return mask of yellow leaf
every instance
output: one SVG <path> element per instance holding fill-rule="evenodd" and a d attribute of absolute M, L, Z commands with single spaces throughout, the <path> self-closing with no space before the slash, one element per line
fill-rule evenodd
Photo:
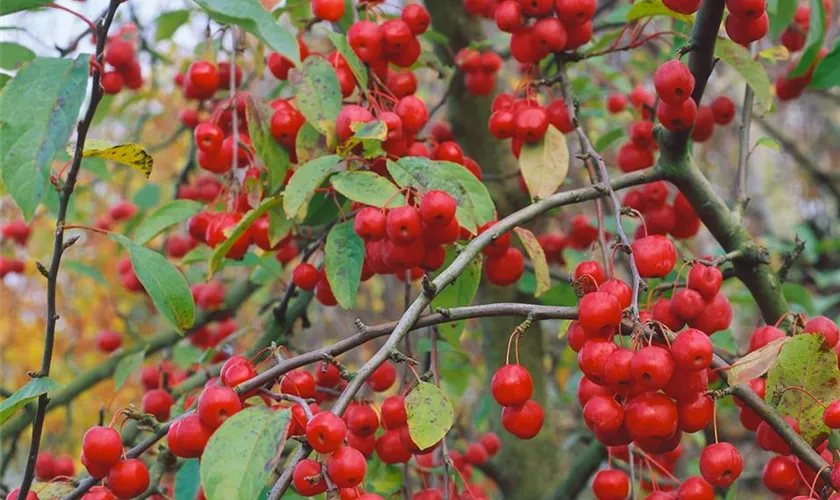
<path fill-rule="evenodd" d="M 727 379 L 728 385 L 733 386 L 738 384 L 745 383 L 755 378 L 763 376 L 775 363 L 784 345 L 792 339 L 792 337 L 783 337 L 773 341 L 762 347 L 746 355 L 731 365 L 727 373 Z"/>
<path fill-rule="evenodd" d="M 117 162 L 134 168 L 138 170 L 148 179 L 153 171 L 153 159 L 140 145 L 132 143 L 113 145 L 101 140 L 90 139 L 85 142 L 85 146 L 83 152 L 83 157 L 88 158 L 100 158 Z"/>
<path fill-rule="evenodd" d="M 782 45 L 778 45 L 764 50 L 759 53 L 759 56 L 770 61 L 776 62 L 777 61 L 786 61 L 790 59 L 790 52 L 786 47 Z"/>
<path fill-rule="evenodd" d="M 536 283 L 535 296 L 539 296 L 547 291 L 551 288 L 550 274 L 549 269 L 543 248 L 533 233 L 527 229 L 519 227 L 512 229 L 519 238 L 529 256 L 534 268 L 534 272 L 536 279 Z"/>

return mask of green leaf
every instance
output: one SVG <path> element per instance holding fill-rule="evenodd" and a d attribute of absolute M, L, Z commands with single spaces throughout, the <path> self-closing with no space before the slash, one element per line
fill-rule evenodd
<path fill-rule="evenodd" d="M 0 403 L 0 424 L 5 422 L 19 409 L 37 398 L 43 394 L 57 391 L 62 386 L 48 377 L 33 378 L 25 385 L 16 391 L 9 397 Z"/>
<path fill-rule="evenodd" d="M 814 303 L 811 292 L 801 285 L 794 283 L 784 283 L 782 286 L 782 291 L 785 298 L 789 303 L 794 304 L 802 308 L 808 315 L 816 315 Z"/>
<path fill-rule="evenodd" d="M 634 3 L 627 13 L 626 19 L 628 22 L 647 17 L 659 16 L 664 15 L 683 22 L 689 23 L 693 23 L 694 15 L 687 15 L 678 13 L 670 9 L 660 0 L 643 0 Z"/>
<path fill-rule="evenodd" d="M 112 174 L 108 171 L 104 160 L 99 158 L 87 158 L 82 160 L 81 169 L 89 172 L 97 177 L 101 180 L 106 181 L 111 179 Z"/>
<path fill-rule="evenodd" d="M 195 306 L 192 295 L 186 280 L 179 270 L 162 255 L 154 251 L 138 245 L 121 235 L 111 233 L 110 237 L 124 247 L 128 252 L 136 275 L 160 313 L 181 333 L 193 325 L 195 317 Z"/>
<path fill-rule="evenodd" d="M 258 206 L 249 211 L 245 215 L 229 233 L 226 240 L 220 244 L 214 249 L 209 261 L 207 272 L 207 278 L 210 279 L 219 268 L 224 258 L 235 243 L 256 220 L 270 209 L 280 204 L 283 200 L 282 195 L 270 198 L 265 198 Z"/>
<path fill-rule="evenodd" d="M 202 204 L 191 200 L 179 199 L 168 202 L 159 207 L 147 215 L 135 230 L 134 235 L 134 239 L 138 245 L 144 245 L 165 229 L 186 220 L 204 209 Z"/>
<path fill-rule="evenodd" d="M 141 210 L 148 210 L 159 203 L 161 195 L 161 189 L 160 185 L 154 184 L 146 184 L 137 191 L 132 198 L 132 203 L 136 205 Z"/>
<path fill-rule="evenodd" d="M 338 23 L 343 32 L 347 32 L 354 23 L 356 18 L 355 13 L 355 6 L 353 0 L 344 0 L 345 8 L 344 14 Z"/>
<path fill-rule="evenodd" d="M 250 407 L 242 410 L 226 420 L 213 434 L 207 444 L 200 463 L 200 472 L 201 484 L 208 500 L 252 500 L 258 497 L 266 482 L 280 463 L 290 421 L 290 410 L 274 411 L 264 407 Z"/>
<path fill-rule="evenodd" d="M 103 273 L 99 269 L 79 261 L 64 261 L 62 264 L 62 269 L 91 278 L 99 284 L 105 286 L 109 286 L 109 284 Z"/>
<path fill-rule="evenodd" d="M 755 378 L 763 376 L 777 361 L 783 348 L 791 339 L 790 337 L 783 337 L 773 341 L 758 349 L 747 354 L 732 364 L 726 373 L 727 383 L 731 386 L 746 383 Z"/>
<path fill-rule="evenodd" d="M 307 212 L 307 205 L 312 198 L 316 188 L 321 185 L 326 178 L 336 167 L 342 159 L 336 155 L 328 155 L 317 158 L 306 163 L 297 168 L 284 189 L 283 204 L 286 215 L 291 219 L 303 219 Z"/>
<path fill-rule="evenodd" d="M 340 306 L 345 309 L 350 309 L 355 306 L 356 294 L 360 283 L 362 266 L 364 259 L 364 241 L 354 232 L 353 221 L 347 221 L 333 227 L 327 237 L 325 247 L 325 266 L 327 278 L 333 293 Z"/>
<path fill-rule="evenodd" d="M 118 390 L 122 387 L 131 375 L 140 369 L 145 358 L 145 349 L 125 356 L 117 363 L 114 372 L 114 377 L 115 389 Z"/>
<path fill-rule="evenodd" d="M 435 444 L 443 438 L 453 425 L 454 419 L 454 413 L 451 403 L 438 387 L 430 383 L 420 382 L 405 398 L 409 435 L 419 448 L 425 449 Z"/>
<path fill-rule="evenodd" d="M 18 44 L 9 42 L 2 42 L 0 45 L 0 68 L 13 71 L 18 69 L 25 63 L 35 59 L 36 55 L 33 51 L 28 48 Z"/>
<path fill-rule="evenodd" d="M 332 31 L 327 31 L 327 35 L 338 52 L 343 56 L 360 87 L 364 89 L 368 88 L 368 74 L 367 69 L 350 46 L 347 40 L 346 36 Z M 353 7 L 349 9 L 352 16 Z"/>
<path fill-rule="evenodd" d="M 268 104 L 263 101 L 257 101 L 253 99 L 248 99 L 249 134 L 257 156 L 268 172 L 268 178 L 266 190 L 269 196 L 277 194 L 281 189 L 290 165 L 289 155 L 285 148 L 276 141 L 271 134 L 270 121 L 273 111 Z"/>
<path fill-rule="evenodd" d="M 809 27 L 804 48 L 797 64 L 787 76 L 788 79 L 800 77 L 807 73 L 816 60 L 825 40 L 826 24 L 826 19 L 824 5 L 822 0 L 809 0 L 810 16 Z"/>
<path fill-rule="evenodd" d="M 172 349 L 172 360 L 178 367 L 185 370 L 188 369 L 202 358 L 203 351 L 188 342 L 182 342 L 175 345 Z"/>
<path fill-rule="evenodd" d="M 619 128 L 613 129 L 601 136 L 595 141 L 593 146 L 597 152 L 601 153 L 609 147 L 618 140 L 624 136 L 625 132 L 624 128 Z"/>
<path fill-rule="evenodd" d="M 21 68 L 13 79 L 0 91 L 0 177 L 5 188 L 20 208 L 26 221 L 30 221 L 45 191 L 50 167 L 55 157 L 62 149 L 73 131 L 85 93 L 89 68 L 89 55 L 81 54 L 75 60 L 46 58 L 38 58 Z M 23 2 L 4 2 L 4 9 L 10 4 Z"/>
<path fill-rule="evenodd" d="M 173 495 L 175 500 L 194 500 L 197 496 L 201 485 L 200 480 L 200 464 L 198 459 L 195 458 L 191 459 L 186 459 L 177 472 L 175 478 Z"/>
<path fill-rule="evenodd" d="M 810 84 L 810 88 L 821 90 L 828 89 L 840 85 L 840 39 L 832 49 L 819 63 L 816 67 Z"/>
<path fill-rule="evenodd" d="M 300 69 L 290 71 L 290 81 L 294 87 L 297 107 L 311 125 L 324 135 L 334 135 L 335 121 L 342 107 L 342 94 L 335 70 L 326 59 L 318 57 L 312 57 L 306 59 Z"/>
<path fill-rule="evenodd" d="M 536 285 L 534 295 L 539 296 L 548 291 L 551 287 L 551 281 L 549 269 L 545 254 L 543 249 L 536 237 L 530 230 L 519 227 L 512 229 L 518 236 L 530 259 L 533 266 L 536 279 Z"/>
<path fill-rule="evenodd" d="M 798 2 L 795 0 L 768 0 L 766 6 L 767 13 L 769 18 L 769 37 L 774 40 L 778 38 L 781 33 L 790 25 L 794 18 Z"/>
<path fill-rule="evenodd" d="M 268 233 L 270 245 L 273 247 L 281 240 L 287 236 L 293 227 L 293 222 L 286 217 L 280 205 L 271 207 L 268 211 L 269 225 Z"/>
<path fill-rule="evenodd" d="M 171 38 L 177 30 L 189 20 L 190 14 L 189 10 L 182 9 L 165 12 L 159 15 L 155 23 L 156 24 L 155 41 L 159 41 Z"/>
<path fill-rule="evenodd" d="M 744 47 L 726 38 L 718 37 L 714 50 L 714 55 L 722 60 L 739 73 L 753 90 L 763 113 L 769 110 L 772 104 L 771 85 L 768 75 L 762 65 L 752 57 L 749 51 Z"/>
<path fill-rule="evenodd" d="M 7 74 L 3 73 L 0 73 L 0 89 L 1 89 L 13 78 Z"/>
<path fill-rule="evenodd" d="M 354 138 L 362 140 L 374 140 L 383 141 L 387 139 L 387 125 L 380 120 L 372 120 L 374 121 L 363 123 L 351 123 L 351 129 L 354 133 Z"/>
<path fill-rule="evenodd" d="M 318 157 L 319 148 L 326 145 L 322 135 L 310 123 L 306 123 L 301 127 L 296 140 L 296 155 L 299 164 L 304 164 Z"/>
<path fill-rule="evenodd" d="M 781 147 L 778 142 L 774 139 L 770 137 L 765 136 L 760 138 L 756 143 L 754 147 L 755 148 L 762 146 L 772 149 L 778 152 L 780 151 Z"/>
<path fill-rule="evenodd" d="M 0 16 L 1 16 L 20 11 L 32 9 L 52 3 L 50 0 L 4 0 L 0 4 Z"/>
<path fill-rule="evenodd" d="M 824 408 L 820 405 L 815 403 L 813 398 L 827 403 L 840 399 L 840 372 L 837 365 L 837 357 L 832 348 L 826 346 L 820 334 L 801 334 L 791 338 L 783 348 L 774 366 L 770 369 L 766 384 L 766 401 L 776 408 L 782 414 L 798 419 L 801 436 L 813 447 L 829 432 L 822 419 Z M 791 387 L 797 387 L 802 390 L 786 390 Z"/>
<path fill-rule="evenodd" d="M 405 157 L 396 162 L 388 161 L 387 166 L 389 172 L 400 187 L 412 186 L 422 193 L 432 190 L 441 190 L 446 192 L 454 198 L 458 207 L 456 213 L 456 217 L 461 226 L 475 234 L 477 226 L 495 219 L 495 208 L 486 187 L 470 172 L 461 165 L 449 162 L 434 162 L 424 157 Z"/>
<path fill-rule="evenodd" d="M 523 144 L 519 159 L 520 170 L 533 200 L 544 198 L 556 192 L 567 176 L 569 167 L 569 153 L 565 137 L 561 132 L 552 125 L 548 129 L 543 139 L 535 144 Z"/>
<path fill-rule="evenodd" d="M 369 171 L 343 171 L 330 177 L 330 182 L 335 189 L 350 200 L 381 208 L 386 206 L 390 208 L 401 206 L 405 204 L 405 198 L 399 194 L 399 189 L 384 177 Z"/>
<path fill-rule="evenodd" d="M 197 262 L 204 262 L 208 260 L 211 256 L 211 248 L 202 245 L 195 248 L 182 257 L 180 261 L 181 265 L 185 265 Z"/>
<path fill-rule="evenodd" d="M 195 0 L 213 19 L 222 24 L 236 24 L 258 38 L 274 51 L 286 57 L 296 65 L 300 64 L 300 55 L 298 42 L 295 36 L 276 21 L 267 10 L 262 7 L 258 0 Z"/>
<path fill-rule="evenodd" d="M 431 307 L 434 312 L 439 308 L 445 309 L 470 305 L 474 299 L 479 287 L 481 276 L 482 261 L 480 256 L 474 259 L 467 265 L 462 273 L 450 285 L 443 288 L 431 301 Z M 459 346 L 461 333 L 466 325 L 467 321 L 456 321 L 442 324 L 438 326 L 441 337 L 454 346 Z M 454 246 L 447 246 L 446 251 L 446 258 L 441 268 L 431 273 L 431 278 L 435 278 L 448 268 L 458 255 Z"/>

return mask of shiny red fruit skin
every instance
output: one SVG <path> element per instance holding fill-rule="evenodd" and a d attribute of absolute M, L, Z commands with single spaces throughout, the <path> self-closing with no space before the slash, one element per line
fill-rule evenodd
<path fill-rule="evenodd" d="M 623 500 L 628 496 L 630 489 L 630 480 L 625 472 L 618 470 L 602 470 L 597 473 L 594 478 L 592 484 L 593 492 L 598 500 Z"/>
<path fill-rule="evenodd" d="M 325 480 L 320 476 L 322 469 L 322 464 L 310 459 L 303 459 L 296 465 L 292 475 L 292 483 L 296 491 L 300 494 L 307 497 L 314 496 L 326 492 L 328 486 Z M 320 479 L 312 483 L 307 479 L 320 477 Z"/>
<path fill-rule="evenodd" d="M 404 397 L 400 396 L 390 396 L 384 400 L 380 408 L 382 424 L 385 429 L 390 430 L 397 429 L 407 424 L 407 416 Z"/>
<path fill-rule="evenodd" d="M 112 467 L 107 480 L 109 487 L 114 495 L 118 498 L 123 499 L 129 499 L 137 496 L 144 492 L 148 487 L 150 483 L 150 477 L 148 469 L 144 463 L 137 459 L 126 459 L 118 462 Z"/>
<path fill-rule="evenodd" d="M 223 386 L 217 386 L 213 385 L 204 389 L 198 400 L 198 414 L 204 424 L 210 428 L 215 429 L 221 426 L 224 421 L 242 409 L 242 404 L 239 395 L 231 389 Z"/>
<path fill-rule="evenodd" d="M 495 400 L 502 406 L 511 406 L 522 405 L 530 399 L 533 392 L 533 381 L 531 376 L 527 369 L 520 365 L 516 364 L 509 364 L 501 367 L 494 373 L 491 382 L 491 392 Z"/>
<path fill-rule="evenodd" d="M 722 442 L 707 446 L 701 453 L 699 464 L 701 474 L 706 481 L 713 486 L 720 487 L 728 487 L 739 477 L 743 469 L 743 460 L 741 455 L 735 447 L 729 443 Z"/>
<path fill-rule="evenodd" d="M 383 392 L 388 390 L 393 385 L 396 380 L 397 374 L 396 369 L 391 362 L 385 362 L 376 369 L 371 375 L 366 382 L 370 388 L 376 392 Z"/>
<path fill-rule="evenodd" d="M 331 455 L 327 462 L 327 474 L 336 485 L 341 488 L 357 487 L 364 479 L 366 472 L 366 461 L 362 453 L 353 448 L 345 446 L 340 448 Z"/>
<path fill-rule="evenodd" d="M 503 408 L 501 418 L 503 427 L 509 432 L 515 436 L 523 440 L 531 439 L 537 435 L 541 429 L 544 421 L 544 413 L 542 408 L 536 401 L 528 400 L 524 404 L 517 406 L 511 406 Z"/>
<path fill-rule="evenodd" d="M 315 415 L 307 422 L 306 429 L 306 435 L 307 441 L 313 449 L 319 453 L 331 453 L 342 446 L 347 431 L 345 423 L 341 418 L 330 412 L 326 411 L 322 411 Z"/>

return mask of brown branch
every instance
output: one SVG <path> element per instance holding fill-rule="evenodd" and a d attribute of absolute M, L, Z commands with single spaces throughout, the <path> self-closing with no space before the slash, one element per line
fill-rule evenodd
<path fill-rule="evenodd" d="M 77 139 L 71 165 L 63 188 L 59 194 L 59 205 L 54 240 L 52 261 L 50 266 L 47 287 L 46 327 L 42 361 L 38 376 L 43 377 L 49 376 L 55 339 L 55 329 L 58 316 L 56 309 L 57 282 L 62 255 L 65 248 L 64 241 L 64 226 L 70 200 L 80 169 L 85 141 L 97 107 L 104 93 L 100 84 L 101 70 L 104 60 L 103 56 L 108 32 L 121 1 L 117 0 L 110 0 L 107 14 L 97 23 L 96 58 L 99 66 L 94 68 L 91 80 L 91 92 L 90 101 L 84 117 L 77 127 Z M 35 464 L 38 453 L 49 397 L 47 393 L 39 397 L 33 428 L 28 458 L 18 497 L 26 498 L 34 478 Z"/>

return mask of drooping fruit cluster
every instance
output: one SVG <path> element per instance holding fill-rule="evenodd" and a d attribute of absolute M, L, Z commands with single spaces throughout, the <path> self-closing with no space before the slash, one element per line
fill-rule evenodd
<path fill-rule="evenodd" d="M 465 48 L 460 51 L 455 58 L 455 62 L 458 68 L 465 73 L 465 85 L 468 91 L 473 95 L 480 96 L 484 96 L 492 94 L 496 87 L 496 75 L 503 65 L 503 60 L 497 53 L 491 50 L 487 50 L 482 53 L 477 50 L 469 48 Z"/>
<path fill-rule="evenodd" d="M 533 392 L 533 380 L 528 370 L 520 364 L 506 364 L 498 369 L 494 374 L 491 380 L 491 392 L 495 400 L 503 407 L 501 419 L 503 427 L 509 432 L 520 439 L 530 439 L 536 436 L 541 429 L 544 421 L 544 413 L 540 404 L 531 399 Z"/>
<path fill-rule="evenodd" d="M 550 125 L 565 134 L 575 130 L 564 99 L 555 99 L 548 105 L 543 107 L 535 99 L 526 97 L 518 98 L 504 93 L 496 96 L 492 105 L 492 114 L 488 123 L 489 131 L 499 140 L 512 139 L 511 148 L 514 155 L 518 158 L 524 144 L 533 144 L 542 140 Z"/>
<path fill-rule="evenodd" d="M 622 205 L 637 211 L 643 215 L 643 224 L 638 227 L 635 237 L 639 239 L 647 235 L 664 235 L 668 234 L 678 239 L 687 239 L 696 235 L 701 225 L 701 221 L 691 205 L 682 193 L 678 191 L 669 204 L 670 191 L 667 183 L 663 181 L 657 181 L 640 188 L 632 188 L 627 191 L 622 201 Z"/>
<path fill-rule="evenodd" d="M 512 35 L 509 45 L 511 54 L 517 61 L 525 65 L 534 64 L 550 54 L 566 50 L 574 50 L 582 46 L 592 38 L 593 30 L 591 21 L 596 9 L 596 2 L 592 0 L 508 0 L 500 2 L 493 0 L 464 0 L 464 8 L 468 13 L 493 19 L 500 30 Z"/>
<path fill-rule="evenodd" d="M 694 124 L 697 114 L 697 105 L 691 96 L 694 89 L 695 81 L 693 75 L 686 65 L 677 59 L 673 59 L 662 64 L 656 71 L 654 75 L 654 85 L 660 101 L 656 109 L 656 117 L 665 129 L 672 131 L 680 131 L 689 129 Z"/>
<path fill-rule="evenodd" d="M 117 431 L 109 427 L 97 426 L 91 428 L 85 433 L 82 443 L 81 461 L 91 477 L 98 479 L 107 478 L 108 488 L 113 496 L 122 499 L 128 499 L 133 498 L 146 491 L 150 483 L 150 477 L 148 468 L 141 460 L 130 458 L 122 458 L 123 452 L 122 438 Z"/>
<path fill-rule="evenodd" d="M 124 87 L 134 91 L 141 88 L 144 82 L 141 67 L 136 58 L 137 27 L 132 24 L 125 24 L 115 33 L 107 38 L 105 49 L 104 58 L 106 66 L 100 80 L 103 91 L 107 94 L 118 94 Z"/>
<path fill-rule="evenodd" d="M 731 40 L 744 46 L 748 46 L 751 43 L 759 40 L 765 36 L 769 30 L 769 17 L 766 11 L 766 0 L 726 0 L 726 6 L 729 13 L 726 19 L 725 24 L 726 31 Z"/>

